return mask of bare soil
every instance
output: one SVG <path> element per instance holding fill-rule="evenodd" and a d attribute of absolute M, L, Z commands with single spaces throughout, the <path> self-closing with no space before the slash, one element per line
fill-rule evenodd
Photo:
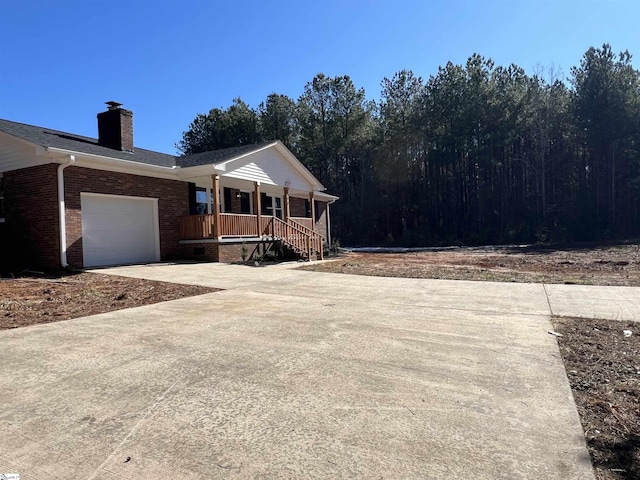
<path fill-rule="evenodd" d="M 581 420 L 596 476 L 600 480 L 640 479 L 640 323 L 555 317 L 553 321 L 555 330 L 564 336 L 558 338 L 558 342 L 574 397 Z M 624 330 L 632 332 L 630 336 L 625 336 Z"/>
<path fill-rule="evenodd" d="M 52 322 L 144 305 L 217 291 L 218 289 L 129 278 L 93 273 L 79 273 L 46 278 L 40 277 L 9 279 L 0 279 L 0 330 Z"/>
<path fill-rule="evenodd" d="M 308 265 L 302 268 L 316 271 L 393 277 L 515 282 L 550 283 L 563 283 L 640 286 L 640 244 L 603 247 L 557 248 L 545 247 L 507 247 L 463 248 L 401 253 L 344 253 L 335 261 Z"/>
<path fill-rule="evenodd" d="M 583 427 L 595 474 L 599 480 L 623 480 L 640 479 L 640 323 L 556 317 L 552 319 L 556 331 L 562 335 L 557 339 Z M 640 244 L 628 245 L 568 248 L 510 247 L 454 249 L 400 253 L 345 253 L 334 261 L 307 265 L 301 268 L 315 271 L 392 277 L 515 282 L 558 283 L 627 286 L 640 286 Z M 624 336 L 624 329 L 633 332 L 630 336 Z"/>

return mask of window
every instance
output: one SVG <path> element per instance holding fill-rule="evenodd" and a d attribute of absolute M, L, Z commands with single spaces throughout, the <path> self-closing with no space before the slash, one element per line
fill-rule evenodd
<path fill-rule="evenodd" d="M 202 188 L 196 188 L 196 214 L 200 215 L 207 214 L 207 194 L 206 189 Z"/>
<path fill-rule="evenodd" d="M 1 172 L 0 175 L 0 223 L 4 222 L 5 216 L 4 196 L 5 188 L 5 184 L 4 182 L 5 180 Z"/>
<path fill-rule="evenodd" d="M 282 197 L 272 197 L 264 193 L 261 193 L 261 213 L 264 215 L 275 216 L 281 219 L 283 218 L 282 201 Z"/>

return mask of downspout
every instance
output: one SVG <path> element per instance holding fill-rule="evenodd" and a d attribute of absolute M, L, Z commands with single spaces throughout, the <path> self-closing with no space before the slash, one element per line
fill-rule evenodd
<path fill-rule="evenodd" d="M 335 203 L 336 199 L 333 200 L 327 203 L 327 234 L 330 250 L 333 246 L 333 244 L 331 236 L 331 231 L 330 210 L 330 205 L 334 203 Z"/>
<path fill-rule="evenodd" d="M 64 181 L 64 175 L 63 173 L 64 169 L 75 162 L 75 155 L 69 155 L 68 161 L 59 165 L 57 170 L 58 190 L 59 213 L 60 239 L 60 258 L 62 268 L 68 268 L 67 257 L 66 218 L 65 196 Z"/>

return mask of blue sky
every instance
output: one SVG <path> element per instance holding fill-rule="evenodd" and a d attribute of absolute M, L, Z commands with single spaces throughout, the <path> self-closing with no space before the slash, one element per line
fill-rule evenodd
<path fill-rule="evenodd" d="M 636 0 L 539 0 L 535 1 L 503 0 L 377 0 L 279 0 L 139 1 L 101 0 L 64 1 L 0 0 L 0 118 L 38 125 L 93 137 L 97 136 L 96 114 L 104 109 L 104 101 L 116 99 L 134 112 L 134 133 L 136 146 L 170 153 L 197 113 L 205 113 L 213 107 L 227 107 L 238 96 L 255 109 L 272 91 L 298 99 L 304 87 L 319 71 L 329 76 L 350 75 L 356 87 L 365 89 L 368 99 L 379 99 L 381 80 L 405 68 L 426 79 L 449 61 L 463 64 L 475 51 L 501 65 L 517 64 L 531 74 L 539 64 L 547 68 L 554 64 L 567 77 L 589 47 L 610 43 L 616 52 L 627 50 L 640 57 L 640 3 Z"/>

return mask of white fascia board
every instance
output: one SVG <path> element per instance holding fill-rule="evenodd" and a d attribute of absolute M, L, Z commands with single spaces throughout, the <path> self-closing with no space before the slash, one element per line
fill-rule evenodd
<path fill-rule="evenodd" d="M 317 200 L 326 201 L 330 203 L 332 203 L 338 200 L 339 200 L 340 197 L 332 195 L 322 192 L 314 192 L 314 198 Z"/>
<path fill-rule="evenodd" d="M 281 141 L 277 141 L 273 144 L 279 152 L 286 158 L 295 169 L 307 179 L 312 186 L 313 191 L 318 191 L 325 190 L 325 188 L 320 182 L 295 156 Z"/>
<path fill-rule="evenodd" d="M 212 164 L 206 164 L 202 165 L 190 167 L 180 167 L 175 170 L 179 179 L 187 179 L 196 177 L 212 175 L 221 173 L 219 168 Z"/>
<path fill-rule="evenodd" d="M 275 146 L 276 142 L 269 144 L 262 147 L 250 151 L 236 157 L 230 159 L 223 162 L 218 163 L 214 165 L 217 170 L 224 173 L 227 169 L 227 165 L 231 163 L 247 157 L 259 152 L 263 151 Z"/>
<path fill-rule="evenodd" d="M 45 153 L 52 154 L 51 159 L 57 163 L 64 162 L 69 155 L 74 155 L 76 159 L 74 165 L 100 170 L 111 171 L 122 173 L 127 173 L 166 179 L 178 179 L 177 172 L 181 169 L 170 167 L 166 167 L 119 159 L 94 154 L 90 154 L 52 147 L 45 147 Z M 63 156 L 59 160 L 55 158 L 55 155 Z"/>

